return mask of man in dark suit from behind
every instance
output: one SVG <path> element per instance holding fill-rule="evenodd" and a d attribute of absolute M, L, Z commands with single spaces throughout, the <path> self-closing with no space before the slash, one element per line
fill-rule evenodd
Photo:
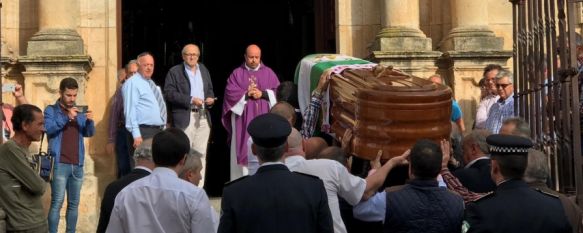
<path fill-rule="evenodd" d="M 486 143 L 486 139 L 491 133 L 487 130 L 474 130 L 463 138 L 462 143 L 464 164 L 466 164 L 464 168 L 456 170 L 453 174 L 458 178 L 463 185 L 473 192 L 486 193 L 494 190 L 496 186 L 494 182 L 492 181 L 490 173 L 490 158 L 488 154 L 488 144 Z"/>
<path fill-rule="evenodd" d="M 551 193 L 547 193 L 541 190 L 533 190 L 523 179 L 527 164 L 528 151 L 533 145 L 529 139 L 512 135 L 495 134 L 488 137 L 487 141 L 490 146 L 492 178 L 497 185 L 496 190 L 475 201 L 466 204 L 465 219 L 461 232 L 471 232 L 478 233 L 482 232 L 511 233 L 525 232 L 532 233 L 545 233 L 549 232 L 558 233 L 571 233 L 571 227 L 568 221 L 559 198 Z"/>
<path fill-rule="evenodd" d="M 547 182 L 550 175 L 549 160 L 547 156 L 542 152 L 531 148 L 528 152 L 528 158 L 527 167 L 525 172 L 524 179 L 530 187 L 543 192 L 552 194 L 557 196 L 561 202 L 566 215 L 572 228 L 572 233 L 578 233 L 583 232 L 582 220 L 583 216 L 583 212 L 576 203 L 576 202 L 565 195 L 551 189 L 547 186 Z M 518 117 L 516 118 L 510 118 L 505 120 L 500 130 L 500 134 L 505 134 L 518 136 L 530 139 L 531 132 L 529 124 L 523 119 Z"/>
<path fill-rule="evenodd" d="M 119 179 L 111 183 L 106 187 L 101 204 L 100 216 L 97 231 L 97 233 L 103 233 L 106 231 L 109 221 L 111 213 L 117 194 L 124 188 L 131 183 L 146 176 L 150 175 L 151 171 L 156 167 L 153 161 L 151 148 L 152 142 L 151 138 L 143 141 L 134 153 L 134 158 L 136 166 L 133 171 Z"/>
<path fill-rule="evenodd" d="M 253 153 L 258 155 L 260 167 L 255 175 L 240 178 L 225 185 L 221 207 L 221 216 L 218 233 L 245 232 L 313 233 L 329 233 L 333 232 L 332 220 L 325 189 L 322 180 L 312 176 L 299 173 L 292 173 L 283 163 L 283 155 L 287 148 L 286 140 L 291 131 L 291 125 L 282 117 L 274 114 L 268 113 L 256 117 L 249 125 L 247 129 L 254 142 L 252 146 Z"/>

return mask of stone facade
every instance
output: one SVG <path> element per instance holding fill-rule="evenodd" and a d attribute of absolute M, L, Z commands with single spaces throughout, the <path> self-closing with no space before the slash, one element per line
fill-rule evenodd
<path fill-rule="evenodd" d="M 86 103 L 94 111 L 97 131 L 93 138 L 86 140 L 88 158 L 85 167 L 86 178 L 83 186 L 78 232 L 94 232 L 97 221 L 100 197 L 104 188 L 114 177 L 114 155 L 106 154 L 108 103 L 116 88 L 116 71 L 120 66 L 120 44 L 121 0 L 12 0 L 3 2 L 1 18 L 2 76 L 4 83 L 22 83 L 25 87 L 25 94 L 30 102 L 42 108 L 58 99 L 57 85 L 61 78 L 72 76 L 81 82 L 80 102 Z M 481 77 L 481 70 L 487 63 L 496 63 L 506 66 L 511 64 L 509 51 L 512 47 L 512 20 L 511 5 L 508 0 L 336 0 L 336 35 L 337 53 L 372 59 L 423 77 L 437 72 L 445 76 L 455 93 L 455 97 L 460 103 L 465 114 L 466 128 L 471 128 L 479 93 L 477 83 Z M 3 101 L 10 103 L 14 101 L 10 94 L 3 94 Z M 50 197 L 46 196 L 47 209 Z"/>
<path fill-rule="evenodd" d="M 86 148 L 85 174 L 79 209 L 78 232 L 95 232 L 99 211 L 100 196 L 104 188 L 114 177 L 113 155 L 106 154 L 107 127 L 106 118 L 108 102 L 115 91 L 119 52 L 118 50 L 117 11 L 119 1 L 113 0 L 98 1 L 82 0 L 13 0 L 3 1 L 2 12 L 2 71 L 3 83 L 21 83 L 25 88 L 26 99 L 43 109 L 58 100 L 58 84 L 63 77 L 75 77 L 81 85 L 77 102 L 88 105 L 95 112 L 96 136 L 86 140 Z M 63 207 L 59 230 L 64 232 L 66 202 Z M 50 202 L 50 190 L 43 197 L 47 212 Z M 8 93 L 2 95 L 4 102 L 13 103 L 14 98 Z M 37 150 L 38 145 L 34 145 L 30 150 Z"/>

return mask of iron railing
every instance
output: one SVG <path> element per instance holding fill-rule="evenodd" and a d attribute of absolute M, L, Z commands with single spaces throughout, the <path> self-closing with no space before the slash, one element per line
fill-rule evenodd
<path fill-rule="evenodd" d="M 529 122 L 532 132 L 531 136 L 538 147 L 549 155 L 549 162 L 551 169 L 552 184 L 556 190 L 569 194 L 576 194 L 579 205 L 583 204 L 583 179 L 581 153 L 580 105 L 579 68 L 577 61 L 577 35 L 575 31 L 576 20 L 575 15 L 577 4 L 583 0 L 511 0 L 513 7 L 513 32 L 514 38 L 513 51 L 515 94 L 515 113 Z"/>

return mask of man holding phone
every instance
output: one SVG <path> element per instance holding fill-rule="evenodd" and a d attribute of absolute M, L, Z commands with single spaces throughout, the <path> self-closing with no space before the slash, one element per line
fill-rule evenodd
<path fill-rule="evenodd" d="M 93 118 L 93 113 L 89 111 L 84 112 L 75 104 L 78 90 L 78 84 L 76 80 L 72 78 L 65 78 L 60 82 L 59 91 L 60 97 L 54 105 L 49 105 L 45 110 L 45 126 L 47 135 L 49 140 L 49 154 L 55 157 L 55 162 L 53 174 L 53 178 L 51 182 L 51 203 L 48 216 L 49 232 L 56 233 L 59 224 L 60 214 L 66 191 L 67 195 L 66 232 L 75 232 L 78 214 L 78 207 L 80 200 L 80 192 L 83 180 L 84 150 L 84 137 L 90 137 L 94 135 L 95 129 Z"/>

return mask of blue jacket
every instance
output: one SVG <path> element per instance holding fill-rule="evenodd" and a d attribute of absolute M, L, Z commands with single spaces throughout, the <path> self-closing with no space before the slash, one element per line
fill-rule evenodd
<path fill-rule="evenodd" d="M 59 164 L 60 160 L 61 145 L 63 130 L 69 119 L 67 115 L 62 110 L 58 100 L 54 105 L 50 105 L 45 109 L 44 116 L 46 133 L 48 137 L 49 143 L 48 151 L 50 155 L 55 157 L 55 162 Z M 90 137 L 94 135 L 95 131 L 94 120 L 87 120 L 87 119 L 85 114 L 79 113 L 77 116 L 77 122 L 79 126 L 79 141 L 78 139 L 79 147 L 79 166 L 84 166 L 84 137 Z"/>
<path fill-rule="evenodd" d="M 437 233 L 460 232 L 461 227 L 464 214 L 464 206 L 463 199 L 458 195 L 444 188 L 438 187 L 438 182 L 435 180 L 430 180 L 412 179 L 408 184 L 401 186 L 394 186 L 387 189 L 387 209 L 384 225 L 384 232 L 404 232 L 413 233 L 417 232 L 430 233 Z"/>

